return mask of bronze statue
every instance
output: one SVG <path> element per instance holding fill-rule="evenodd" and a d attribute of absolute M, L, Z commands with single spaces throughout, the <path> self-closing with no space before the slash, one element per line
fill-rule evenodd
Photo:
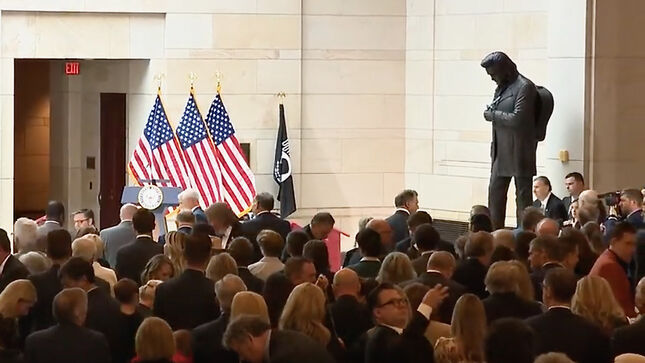
<path fill-rule="evenodd" d="M 504 228 L 508 187 L 512 178 L 514 178 L 516 190 L 516 199 L 518 222 L 525 207 L 532 205 L 532 179 L 536 174 L 536 148 L 539 137 L 539 128 L 536 123 L 538 116 L 539 97 L 537 93 L 537 89 L 533 82 L 519 73 L 514 62 L 504 52 L 493 52 L 482 60 L 481 65 L 497 85 L 492 102 L 483 113 L 486 121 L 492 122 L 491 160 L 492 158 L 491 174 L 488 191 L 488 203 L 494 228 Z"/>

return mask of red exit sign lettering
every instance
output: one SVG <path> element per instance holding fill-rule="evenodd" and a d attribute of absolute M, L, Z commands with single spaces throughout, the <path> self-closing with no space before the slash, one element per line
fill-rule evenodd
<path fill-rule="evenodd" d="M 80 63 L 78 62 L 66 62 L 65 65 L 65 75 L 79 75 L 80 73 Z"/>

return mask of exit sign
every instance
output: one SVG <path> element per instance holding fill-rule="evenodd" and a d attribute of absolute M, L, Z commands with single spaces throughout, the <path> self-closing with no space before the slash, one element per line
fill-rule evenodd
<path fill-rule="evenodd" d="M 80 73 L 80 63 L 78 62 L 66 62 L 65 65 L 65 75 L 79 75 Z"/>

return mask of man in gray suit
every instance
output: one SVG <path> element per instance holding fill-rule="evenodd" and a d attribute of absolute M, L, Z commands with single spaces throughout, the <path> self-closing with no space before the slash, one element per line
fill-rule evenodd
<path fill-rule="evenodd" d="M 133 228 L 132 219 L 138 208 L 133 204 L 124 204 L 120 210 L 120 218 L 121 222 L 117 225 L 103 230 L 100 232 L 100 236 L 105 245 L 104 253 L 104 257 L 113 268 L 116 264 L 116 258 L 118 249 L 123 246 L 135 241 L 136 237 L 136 233 Z"/>
<path fill-rule="evenodd" d="M 37 251 L 46 253 L 47 249 L 47 235 L 49 232 L 63 228 L 62 224 L 65 222 L 65 207 L 60 201 L 50 201 L 47 206 L 46 213 L 46 220 L 43 225 L 39 226 L 37 230 L 37 239 L 36 243 Z"/>
<path fill-rule="evenodd" d="M 482 60 L 481 65 L 497 85 L 493 102 L 489 105 L 484 113 L 484 117 L 487 121 L 492 122 L 492 137 L 491 152 L 492 166 L 490 179 L 488 204 L 495 229 L 504 227 L 506 210 L 507 193 L 511 178 L 515 180 L 517 213 L 519 221 L 521 211 L 532 203 L 532 177 L 536 175 L 536 148 L 537 144 L 536 121 L 536 105 L 537 89 L 533 82 L 519 73 L 516 66 L 508 56 L 501 52 L 493 52 Z"/>

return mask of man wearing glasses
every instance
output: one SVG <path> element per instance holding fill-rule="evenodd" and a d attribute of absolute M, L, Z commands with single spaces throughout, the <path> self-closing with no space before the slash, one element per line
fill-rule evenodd
<path fill-rule="evenodd" d="M 429 319 L 433 309 L 437 309 L 447 294 L 448 288 L 437 285 L 426 293 L 416 312 L 411 313 L 408 300 L 403 292 L 399 287 L 389 283 L 381 283 L 368 296 L 368 304 L 372 312 L 376 326 L 373 332 L 368 337 L 365 352 L 365 363 L 378 363 L 395 362 L 406 363 L 431 361 L 433 357 L 433 349 L 429 342 L 424 335 L 429 323 Z"/>
<path fill-rule="evenodd" d="M 90 209 L 80 209 L 72 214 L 74 225 L 75 231 L 77 232 L 83 228 L 87 227 L 94 226 L 94 212 Z"/>

